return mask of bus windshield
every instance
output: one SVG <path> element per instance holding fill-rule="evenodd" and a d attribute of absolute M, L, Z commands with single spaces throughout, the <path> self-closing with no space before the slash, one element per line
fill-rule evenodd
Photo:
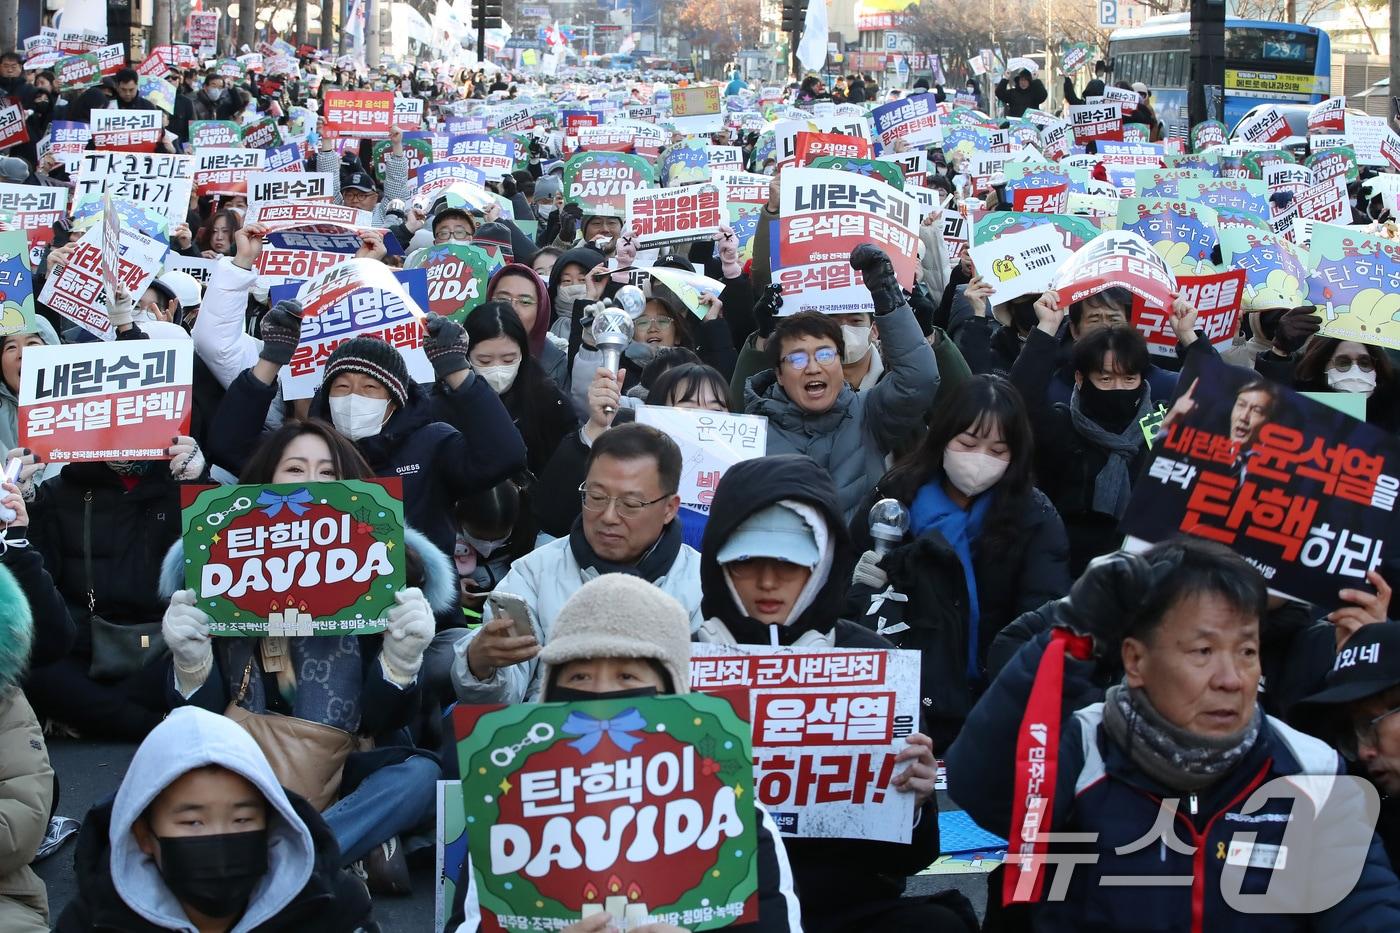
<path fill-rule="evenodd" d="M 1290 65 L 1296 66 L 1296 70 L 1303 73 L 1312 73 L 1316 57 L 1317 39 L 1315 35 L 1283 30 L 1254 28 L 1227 28 L 1225 34 L 1225 55 L 1230 67 L 1266 67 L 1277 68 Z"/>

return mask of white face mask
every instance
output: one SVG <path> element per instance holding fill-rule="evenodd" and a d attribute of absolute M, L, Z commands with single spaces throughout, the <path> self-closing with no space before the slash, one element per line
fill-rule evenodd
<path fill-rule="evenodd" d="M 207 95 L 211 101 L 217 101 L 222 98 L 225 92 L 225 89 L 221 87 L 209 87 L 205 89 Z"/>
<path fill-rule="evenodd" d="M 557 206 L 551 203 L 540 204 L 535 207 L 540 220 L 544 221 L 553 215 Z"/>
<path fill-rule="evenodd" d="M 472 366 L 476 373 L 499 395 L 510 388 L 516 378 L 521 364 L 520 359 L 510 364 L 495 366 Z"/>
<path fill-rule="evenodd" d="M 556 304 L 561 309 L 561 313 L 572 310 L 574 302 L 587 298 L 587 287 L 586 283 L 560 284 L 556 291 Z"/>
<path fill-rule="evenodd" d="M 509 535 L 500 539 L 490 540 L 477 538 L 463 531 L 461 536 L 462 540 L 478 553 L 482 558 L 488 558 L 495 552 L 505 545 L 509 540 Z"/>
<path fill-rule="evenodd" d="M 842 360 L 844 364 L 854 364 L 865 358 L 871 348 L 871 325 L 841 325 L 844 347 Z"/>
<path fill-rule="evenodd" d="M 1369 397 L 1375 392 L 1377 381 L 1377 374 L 1375 370 L 1368 372 L 1361 371 L 1358 367 L 1354 366 L 1344 373 L 1331 368 L 1325 371 L 1329 388 L 1341 392 L 1354 393 Z"/>
<path fill-rule="evenodd" d="M 353 441 L 378 434 L 386 420 L 389 399 L 376 399 L 353 393 L 348 395 L 329 398 L 329 404 L 333 425 L 343 435 Z"/>
<path fill-rule="evenodd" d="M 973 497 L 985 491 L 997 483 L 1005 473 L 1009 466 L 1009 462 L 977 451 L 955 451 L 951 449 L 945 449 L 943 468 L 947 477 L 954 487 L 968 497 Z"/>

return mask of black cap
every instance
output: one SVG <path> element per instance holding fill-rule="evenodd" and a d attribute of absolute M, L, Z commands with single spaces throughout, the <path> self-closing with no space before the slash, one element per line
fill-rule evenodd
<path fill-rule="evenodd" d="M 1385 622 L 1365 625 L 1352 635 L 1338 652 L 1332 669 L 1326 676 L 1324 689 L 1300 702 L 1309 706 L 1343 704 L 1352 702 L 1376 695 L 1400 684 L 1400 623 Z"/>
<path fill-rule="evenodd" d="M 378 192 L 378 187 L 370 176 L 362 171 L 353 171 L 347 175 L 341 186 L 341 191 L 356 189 L 371 192 Z"/>

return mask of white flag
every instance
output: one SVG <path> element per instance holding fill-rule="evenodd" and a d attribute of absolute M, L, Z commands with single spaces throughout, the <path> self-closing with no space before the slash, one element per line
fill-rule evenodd
<path fill-rule="evenodd" d="M 797 56 L 801 65 L 808 71 L 820 71 L 826 60 L 829 32 L 826 0 L 811 0 L 807 9 L 801 40 L 797 49 Z"/>

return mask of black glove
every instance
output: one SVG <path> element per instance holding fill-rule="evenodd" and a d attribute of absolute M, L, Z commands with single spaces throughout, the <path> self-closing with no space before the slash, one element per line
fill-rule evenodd
<path fill-rule="evenodd" d="M 510 173 L 505 173 L 502 178 L 501 187 L 503 196 L 509 199 L 514 197 L 518 191 L 518 186 L 515 177 Z"/>
<path fill-rule="evenodd" d="M 567 202 L 560 211 L 559 240 L 570 244 L 577 235 L 583 216 L 583 210 L 581 205 L 575 202 Z"/>
<path fill-rule="evenodd" d="M 909 303 L 898 281 L 892 264 L 887 254 L 879 248 L 869 243 L 862 243 L 853 250 L 849 260 L 852 267 L 862 273 L 865 285 L 871 294 L 876 315 L 883 315 Z"/>
<path fill-rule="evenodd" d="M 431 312 L 426 319 L 427 334 L 423 343 L 423 349 L 439 379 L 469 368 L 467 353 L 468 347 L 465 332 L 460 324 Z"/>
<path fill-rule="evenodd" d="M 298 345 L 302 314 L 302 305 L 293 299 L 284 299 L 276 304 L 261 320 L 260 332 L 263 343 L 258 357 L 280 367 L 288 365 Z"/>
<path fill-rule="evenodd" d="M 1284 311 L 1277 319 L 1266 322 L 1261 318 L 1261 324 L 1266 331 L 1273 325 L 1274 331 L 1272 342 L 1280 354 L 1287 356 L 1298 350 L 1314 335 L 1320 330 L 1322 321 L 1316 314 L 1316 306 L 1306 305 Z"/>
<path fill-rule="evenodd" d="M 1057 602 L 1058 623 L 1081 635 L 1092 636 L 1097 656 L 1105 657 L 1115 654 L 1124 637 L 1130 632 L 1140 609 L 1156 592 L 1159 584 L 1179 567 L 1180 559 L 1151 562 L 1143 555 L 1119 551 L 1094 559 L 1074 583 L 1068 596 Z"/>
<path fill-rule="evenodd" d="M 781 309 L 783 303 L 781 286 L 776 284 L 770 284 L 755 305 L 753 311 L 758 336 L 765 339 L 772 335 L 775 329 L 777 312 Z"/>
<path fill-rule="evenodd" d="M 532 138 L 528 145 L 528 151 L 535 160 L 542 160 L 545 154 L 543 146 L 538 138 Z"/>

